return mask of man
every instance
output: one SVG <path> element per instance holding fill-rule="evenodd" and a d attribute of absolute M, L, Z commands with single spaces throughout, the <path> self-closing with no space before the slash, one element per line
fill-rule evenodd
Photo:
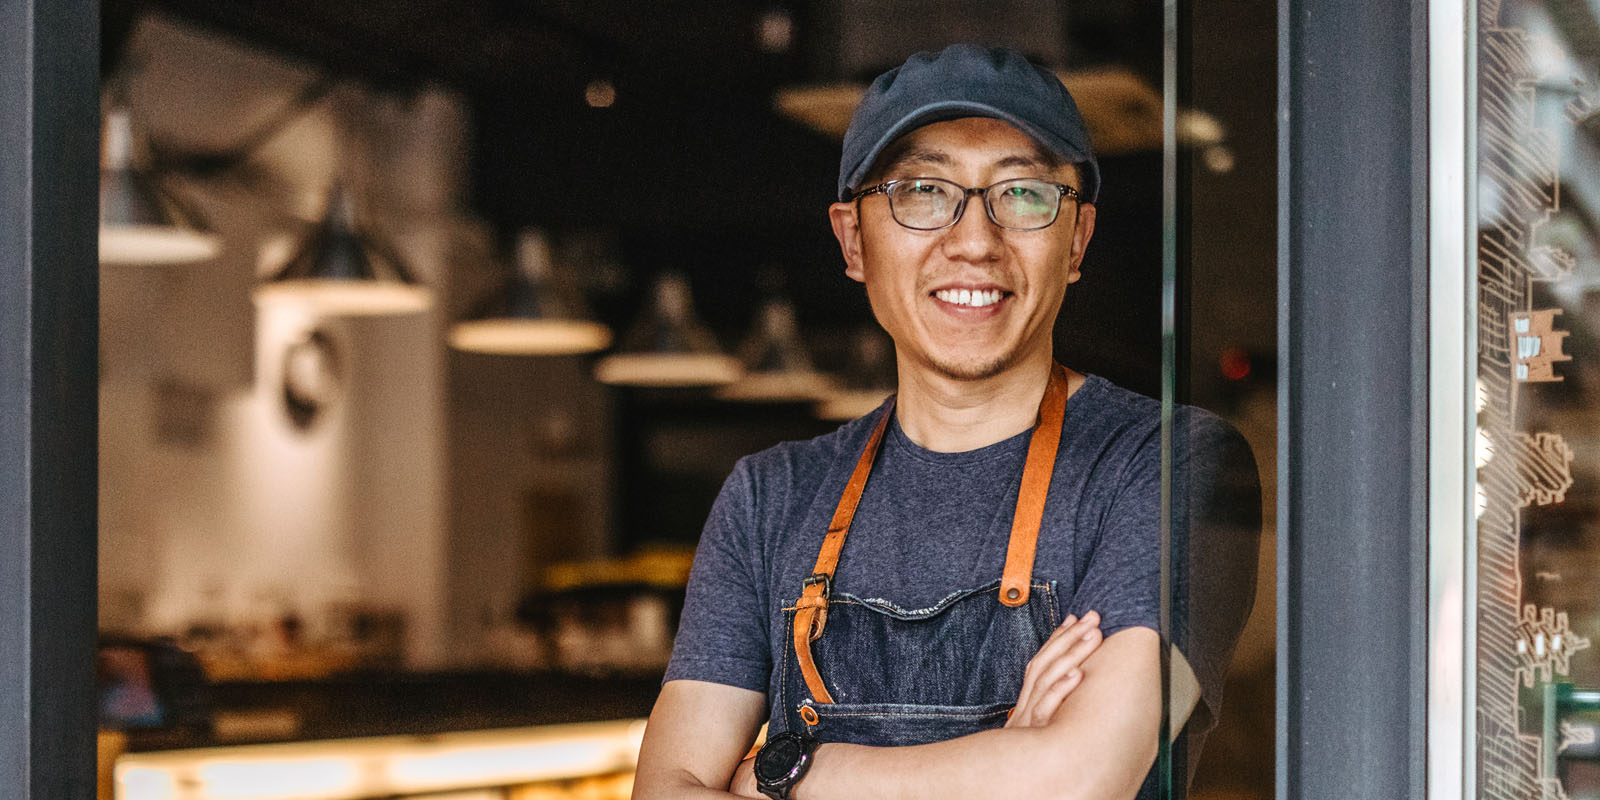
<path fill-rule="evenodd" d="M 1161 429 L 1159 404 L 1053 363 L 1051 329 L 1093 233 L 1100 174 L 1075 104 L 1056 78 L 1015 53 L 958 45 L 937 54 L 919 54 L 871 85 L 846 134 L 837 202 L 829 211 L 849 277 L 864 284 L 875 316 L 895 341 L 899 392 L 876 412 L 812 441 L 787 443 L 740 461 L 716 502 L 699 546 L 672 663 L 645 735 L 634 798 L 792 797 L 801 798 L 1153 797 L 1163 692 L 1160 675 Z M 1176 590 L 1214 595 L 1219 612 L 1200 624 L 1175 616 L 1171 708 L 1175 732 L 1202 699 L 1196 729 L 1211 724 L 1227 657 L 1249 605 L 1256 543 L 1250 530 L 1220 569 L 1192 576 L 1188 541 L 1173 541 Z M 1238 435 L 1212 417 L 1184 412 L 1174 430 L 1173 498 L 1218 495 L 1221 467 L 1248 465 L 1241 506 L 1260 503 L 1252 462 Z M 763 720 L 769 722 L 768 741 L 754 760 L 743 760 Z M 1173 519 L 1189 518 L 1180 500 Z"/>

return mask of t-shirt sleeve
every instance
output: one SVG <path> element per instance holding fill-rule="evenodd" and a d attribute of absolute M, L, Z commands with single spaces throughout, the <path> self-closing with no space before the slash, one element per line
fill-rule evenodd
<path fill-rule="evenodd" d="M 1160 618 L 1161 478 L 1160 434 L 1158 429 L 1147 430 L 1138 442 L 1124 442 L 1102 455 L 1100 463 L 1091 467 L 1090 494 L 1109 494 L 1110 502 L 1099 505 L 1098 518 L 1079 518 L 1080 536 L 1093 536 L 1091 555 L 1074 591 L 1067 612 L 1080 617 L 1091 610 L 1100 614 L 1102 634 L 1109 636 L 1126 629 L 1140 626 L 1159 631 Z"/>
<path fill-rule="evenodd" d="M 1195 721 L 1201 730 L 1209 728 L 1220 708 L 1222 687 L 1232 655 L 1254 603 L 1262 514 L 1259 472 L 1249 445 L 1233 426 L 1206 412 L 1187 408 L 1175 418 L 1173 485 L 1172 489 L 1174 529 L 1172 535 L 1173 594 L 1172 641 L 1192 666 L 1202 689 L 1203 707 L 1195 711 Z"/>
<path fill-rule="evenodd" d="M 1194 671 L 1200 685 L 1202 704 L 1192 719 L 1200 730 L 1209 728 L 1219 707 L 1228 663 L 1253 601 L 1261 517 L 1259 477 L 1250 447 L 1232 426 L 1205 411 L 1183 407 L 1174 415 L 1170 534 L 1171 640 Z M 1115 494 L 1100 518 L 1099 536 L 1085 572 L 1068 607 L 1077 616 L 1094 609 L 1102 616 L 1101 631 L 1108 636 L 1133 626 L 1160 630 L 1162 521 L 1160 429 L 1141 440 L 1114 479 Z"/>
<path fill-rule="evenodd" d="M 756 519 L 755 483 L 748 460 L 741 460 L 724 484 L 714 504 L 699 541 L 687 587 L 685 603 L 664 682 L 679 679 L 701 680 L 766 692 L 772 665 L 765 612 L 766 602 Z"/>

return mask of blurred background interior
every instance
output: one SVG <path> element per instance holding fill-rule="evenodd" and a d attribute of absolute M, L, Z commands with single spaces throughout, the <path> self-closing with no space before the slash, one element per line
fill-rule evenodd
<path fill-rule="evenodd" d="M 1059 360 L 1156 397 L 1162 384 L 1163 14 L 1161 2 L 1063 3 L 1046 0 L 560 0 L 556 2 L 107 0 L 102 4 L 104 117 L 101 223 L 100 611 L 104 789 L 120 798 L 626 798 L 634 749 L 668 655 L 690 557 L 710 503 L 736 458 L 783 440 L 817 435 L 875 406 L 894 386 L 892 350 L 842 263 L 827 221 L 843 129 L 867 79 L 916 51 L 964 40 L 1018 47 L 1059 71 L 1087 117 L 1105 175 L 1095 240 L 1055 332 Z M 1178 89 L 1179 398 L 1224 414 L 1255 447 L 1266 503 L 1257 607 L 1234 662 L 1219 730 L 1210 735 L 1192 797 L 1248 798 L 1272 796 L 1276 21 L 1274 5 L 1226 0 L 1186 10 Z"/>

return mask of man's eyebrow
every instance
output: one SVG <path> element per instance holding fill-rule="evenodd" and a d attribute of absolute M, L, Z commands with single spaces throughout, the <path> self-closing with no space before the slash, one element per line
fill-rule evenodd
<path fill-rule="evenodd" d="M 1009 168 L 1013 167 L 1034 168 L 1049 170 L 1054 168 L 1055 164 L 1050 160 L 1035 154 L 1018 154 L 1005 157 L 995 162 L 994 166 L 998 168 Z"/>
<path fill-rule="evenodd" d="M 941 166 L 951 166 L 954 162 L 951 156 L 939 150 L 913 148 L 896 155 L 885 170 L 886 172 L 916 165 Z M 992 163 L 994 168 L 1028 168 L 1046 170 L 1054 170 L 1058 165 L 1057 160 L 1046 156 L 1042 153 L 1017 153 L 1005 156 Z"/>
<path fill-rule="evenodd" d="M 916 148 L 910 148 L 896 155 L 889 165 L 887 171 L 911 165 L 947 166 L 953 163 L 952 157 L 941 151 Z"/>

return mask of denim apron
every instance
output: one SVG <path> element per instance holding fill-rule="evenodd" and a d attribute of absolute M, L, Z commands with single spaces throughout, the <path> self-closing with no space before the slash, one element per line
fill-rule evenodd
<path fill-rule="evenodd" d="M 1035 547 L 1061 432 L 1068 389 L 1065 369 L 1054 364 L 1029 446 L 1005 562 L 1000 578 L 988 584 L 955 590 L 927 609 L 902 609 L 887 601 L 832 591 L 832 579 L 842 547 L 893 409 L 886 409 L 862 452 L 834 514 L 812 574 L 803 580 L 799 598 L 784 604 L 785 639 L 779 700 L 788 730 L 805 731 L 823 741 L 885 746 L 915 745 L 945 740 L 1003 725 L 1019 694 L 1027 664 L 1060 622 L 1055 584 L 1031 579 Z"/>

